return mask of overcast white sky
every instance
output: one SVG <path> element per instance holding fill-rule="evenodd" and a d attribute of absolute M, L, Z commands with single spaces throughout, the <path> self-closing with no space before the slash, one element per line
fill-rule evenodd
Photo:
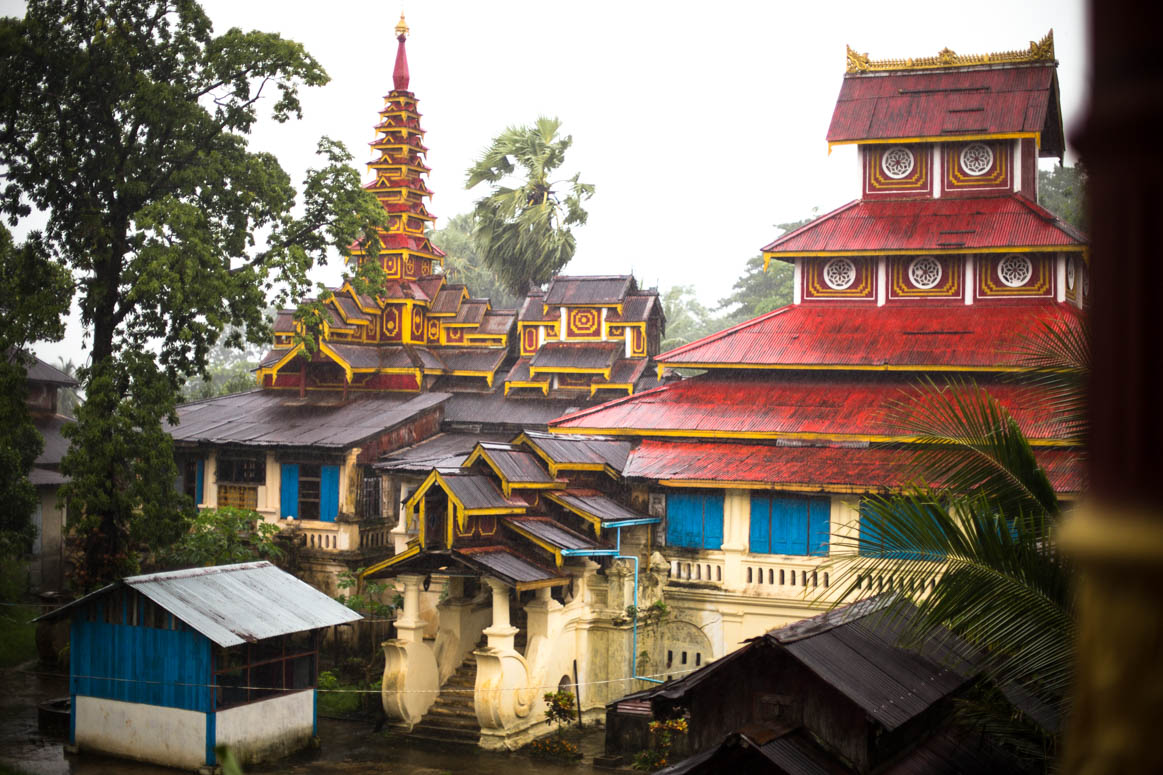
<path fill-rule="evenodd" d="M 930 56 L 946 46 L 961 54 L 1023 49 L 1053 27 L 1067 132 L 1080 117 L 1086 85 L 1085 14 L 1082 0 L 1036 1 L 984 0 L 971 4 L 928 2 L 662 2 L 590 2 L 431 0 L 416 2 L 208 0 L 204 4 L 219 33 L 233 26 L 272 31 L 303 43 L 332 76 L 329 85 L 304 93 L 304 120 L 284 125 L 266 122 L 254 133 L 252 147 L 274 152 L 296 181 L 314 161 L 313 150 L 321 134 L 341 140 L 365 163 L 383 95 L 389 91 L 396 45 L 392 31 L 402 7 L 408 17 L 411 88 L 418 96 L 429 148 L 431 211 L 442 219 L 469 210 L 480 192 L 464 190 L 465 169 L 501 129 L 546 115 L 559 117 L 575 140 L 566 165 L 597 187 L 569 274 L 633 272 L 644 286 L 694 285 L 701 300 L 712 308 L 728 292 L 749 258 L 779 233 L 774 224 L 806 217 L 817 206 L 822 214 L 859 195 L 858 171 L 852 146 L 828 152 L 825 135 L 843 76 L 846 43 L 876 59 Z M 38 355 L 53 362 L 61 354 L 81 360 L 79 330 L 75 323 L 65 343 L 37 346 Z M 22 14 L 22 3 L 0 0 L 3 15 Z M 319 279 L 337 280 L 340 268 L 334 263 Z"/>

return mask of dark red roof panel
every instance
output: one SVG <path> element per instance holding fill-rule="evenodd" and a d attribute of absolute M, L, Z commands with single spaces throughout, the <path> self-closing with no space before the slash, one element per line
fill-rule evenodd
<path fill-rule="evenodd" d="M 890 409 L 916 392 L 915 380 L 873 373 L 861 376 L 812 373 L 805 375 L 788 374 L 778 381 L 762 375 L 712 373 L 672 383 L 561 417 L 549 424 L 554 428 L 591 429 L 595 432 L 633 432 L 637 435 L 707 436 L 712 435 L 861 439 L 907 437 L 890 419 Z M 1013 415 L 1028 437 L 1036 440 L 1063 438 L 1067 430 L 1038 388 L 1007 382 L 992 382 L 983 386 Z"/>
<path fill-rule="evenodd" d="M 472 334 L 500 336 L 509 334 L 513 329 L 516 319 L 516 313 L 512 310 L 492 310 L 484 315 L 480 324 L 476 330 L 468 333 Z"/>
<path fill-rule="evenodd" d="M 627 294 L 635 290 L 635 284 L 632 276 L 566 276 L 558 275 L 550 283 L 543 300 L 544 304 L 557 305 L 617 304 L 622 302 Z"/>
<path fill-rule="evenodd" d="M 1061 122 L 1054 63 L 994 68 L 964 68 L 860 75 L 854 74 L 845 76 L 827 135 L 829 143 L 912 138 L 933 138 L 955 135 L 989 135 L 1023 133 L 1042 133 L 1044 152 L 1055 155 L 1061 152 Z"/>
<path fill-rule="evenodd" d="M 657 356 L 658 362 L 671 366 L 718 364 L 734 366 L 881 366 L 983 369 L 1021 366 L 1023 348 L 1028 346 L 1030 335 L 1046 323 L 1058 325 L 1079 320 L 1081 313 L 1072 305 L 1045 302 L 1016 305 L 992 304 L 933 306 L 830 304 L 804 304 L 785 307 Z"/>
<path fill-rule="evenodd" d="M 532 359 L 531 366 L 536 369 L 609 369 L 624 349 L 624 344 L 617 342 L 551 342 L 542 346 Z"/>
<path fill-rule="evenodd" d="M 674 441 L 646 439 L 631 452 L 623 476 L 655 480 L 737 482 L 752 482 L 768 486 L 816 485 L 825 491 L 831 488 L 849 488 L 871 492 L 901 487 L 913 480 L 913 449 L 897 447 L 869 447 L 825 446 L 795 447 L 743 443 Z M 1057 492 L 1077 493 L 1082 491 L 1083 461 L 1081 451 L 1074 449 L 1038 449 L 1035 454 Z"/>
<path fill-rule="evenodd" d="M 606 319 L 608 323 L 619 322 L 646 322 L 655 308 L 660 306 L 657 294 L 652 292 L 628 295 L 624 301 L 622 314 L 618 314 L 615 310 L 608 314 Z"/>
<path fill-rule="evenodd" d="M 456 317 L 450 322 L 457 324 L 466 324 L 479 325 L 483 320 L 488 307 L 488 303 L 482 300 L 470 299 L 464 301 L 460 306 Z"/>
<path fill-rule="evenodd" d="M 430 309 L 430 314 L 448 315 L 452 315 L 456 313 L 461 302 L 462 296 L 464 289 L 464 285 L 446 285 L 435 296 Z"/>
<path fill-rule="evenodd" d="M 600 547 L 597 542 L 570 529 L 550 518 L 533 516 L 529 517 L 505 517 L 503 523 L 521 529 L 539 539 L 559 549 L 591 549 Z"/>
<path fill-rule="evenodd" d="M 764 253 L 773 253 L 777 259 L 784 255 L 843 253 L 872 253 L 886 251 L 912 251 L 916 252 L 1005 248 L 1041 248 L 1056 247 L 1080 249 L 1086 244 L 1086 236 L 1033 202 L 1018 194 L 974 199 L 855 200 L 777 239 L 763 248 Z"/>
<path fill-rule="evenodd" d="M 523 301 L 518 314 L 518 319 L 522 322 L 555 322 L 560 320 L 560 314 L 554 310 L 544 312 L 544 292 L 536 291 L 529 294 Z"/>

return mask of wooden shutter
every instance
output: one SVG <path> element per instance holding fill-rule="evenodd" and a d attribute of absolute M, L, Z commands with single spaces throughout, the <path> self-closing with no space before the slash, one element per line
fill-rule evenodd
<path fill-rule="evenodd" d="M 323 521 L 334 522 L 338 513 L 339 503 L 339 467 L 334 465 L 322 465 L 320 469 L 320 519 Z"/>
<path fill-rule="evenodd" d="M 281 467 L 280 488 L 280 517 L 290 519 L 297 519 L 299 514 L 299 465 L 283 463 Z"/>

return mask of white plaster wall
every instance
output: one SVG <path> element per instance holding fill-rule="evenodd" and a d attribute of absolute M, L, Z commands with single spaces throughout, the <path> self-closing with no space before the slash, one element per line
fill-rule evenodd
<path fill-rule="evenodd" d="M 272 698 L 218 712 L 216 720 L 216 741 L 218 745 L 228 745 L 245 764 L 277 758 L 304 747 L 313 735 L 313 688 L 303 691 Z"/>
<path fill-rule="evenodd" d="M 206 715 L 201 712 L 82 696 L 76 698 L 76 744 L 82 750 L 100 752 L 187 770 L 195 769 L 205 764 L 206 742 Z"/>

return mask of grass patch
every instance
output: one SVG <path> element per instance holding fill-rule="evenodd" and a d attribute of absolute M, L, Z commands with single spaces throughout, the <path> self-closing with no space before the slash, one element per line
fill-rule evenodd
<path fill-rule="evenodd" d="M 335 675 L 329 671 L 320 672 L 318 679 L 317 712 L 321 715 L 339 717 L 344 717 L 361 715 L 366 709 L 367 702 L 364 698 L 373 697 L 375 704 L 379 704 L 378 683 L 372 685 L 364 684 L 341 684 Z M 369 689 L 377 690 L 376 694 L 368 694 Z"/>
<path fill-rule="evenodd" d="M 13 667 L 36 657 L 37 653 L 35 638 L 36 625 L 29 622 L 38 614 L 38 609 L 32 606 L 2 606 L 0 610 L 0 668 Z"/>

